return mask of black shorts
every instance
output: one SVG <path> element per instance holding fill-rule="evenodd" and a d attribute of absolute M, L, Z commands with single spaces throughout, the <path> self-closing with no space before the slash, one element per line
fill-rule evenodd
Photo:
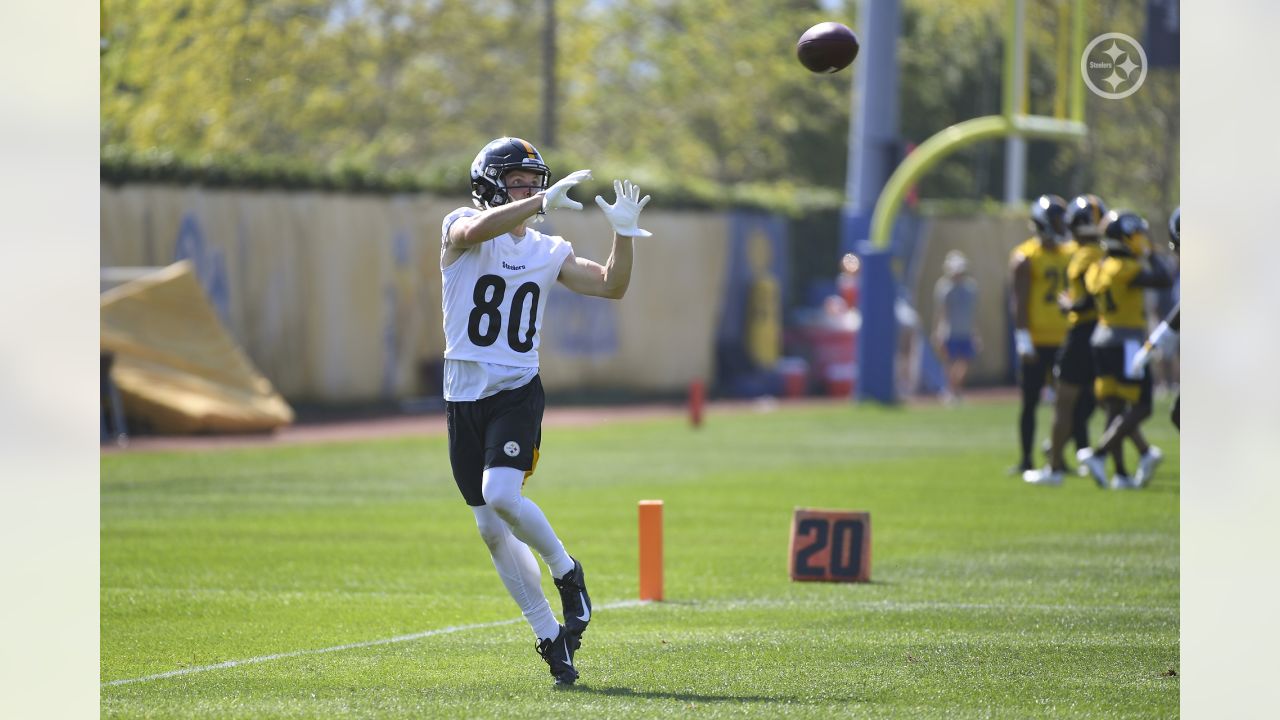
<path fill-rule="evenodd" d="M 1153 398 L 1153 385 L 1150 366 L 1145 367 L 1141 378 L 1126 378 L 1125 353 L 1123 346 L 1093 347 L 1094 360 L 1097 376 L 1095 382 L 1095 393 L 1099 400 L 1118 398 L 1130 403 L 1149 406 Z"/>
<path fill-rule="evenodd" d="M 481 506 L 485 504 L 482 492 L 482 478 L 484 470 L 491 467 L 508 467 L 525 471 L 526 481 L 536 467 L 541 438 L 541 425 L 545 404 L 545 396 L 540 376 L 535 376 L 528 384 L 472 402 L 446 402 L 446 414 L 450 460 L 455 481 L 468 506 Z"/>
<path fill-rule="evenodd" d="M 1093 349 L 1090 343 L 1091 337 L 1096 325 L 1096 321 L 1084 322 L 1070 329 L 1065 342 L 1058 353 L 1054 372 L 1059 381 L 1081 387 L 1092 384 L 1096 376 L 1093 357 Z"/>

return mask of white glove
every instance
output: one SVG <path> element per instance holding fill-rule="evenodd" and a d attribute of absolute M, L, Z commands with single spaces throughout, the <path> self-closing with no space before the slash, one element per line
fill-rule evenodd
<path fill-rule="evenodd" d="M 1031 356 L 1036 354 L 1034 346 L 1029 330 L 1024 328 L 1020 328 L 1015 330 L 1014 336 L 1016 353 L 1021 356 Z"/>
<path fill-rule="evenodd" d="M 638 218 L 641 211 L 651 198 L 647 195 L 639 199 L 639 187 L 632 184 L 630 180 L 620 181 L 615 179 L 614 184 L 616 203 L 610 206 L 599 194 L 595 198 L 596 203 L 605 214 L 617 235 L 629 237 L 648 237 L 652 235 L 649 231 L 638 228 Z"/>
<path fill-rule="evenodd" d="M 545 217 L 545 213 L 549 210 L 562 208 L 576 210 L 582 210 L 583 204 L 568 197 L 569 190 L 582 181 L 591 178 L 591 172 L 588 168 L 571 173 L 554 184 L 543 193 L 543 200 L 542 207 L 538 214 L 534 216 L 534 222 L 541 222 Z"/>

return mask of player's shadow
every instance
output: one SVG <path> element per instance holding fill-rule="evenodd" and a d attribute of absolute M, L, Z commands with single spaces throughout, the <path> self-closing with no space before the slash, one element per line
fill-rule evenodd
<path fill-rule="evenodd" d="M 732 694 L 720 695 L 708 695 L 691 692 L 672 692 L 637 690 L 628 687 L 608 686 L 594 686 L 587 684 L 576 684 L 562 689 L 569 691 L 583 693 L 591 693 L 609 696 L 675 700 L 685 702 L 718 703 L 722 702 L 739 703 L 750 703 L 805 702 L 801 698 L 781 696 L 739 695 Z M 840 698 L 846 702 L 859 702 L 859 698 Z"/>

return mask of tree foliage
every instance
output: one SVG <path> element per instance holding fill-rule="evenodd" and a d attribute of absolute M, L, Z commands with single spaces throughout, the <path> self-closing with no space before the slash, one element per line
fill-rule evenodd
<path fill-rule="evenodd" d="M 158 153 L 198 158 L 275 157 L 333 174 L 372 172 L 427 176 L 464 188 L 469 160 L 484 141 L 505 133 L 540 141 L 543 1 L 528 0 L 102 0 L 101 144 L 115 154 Z M 557 147 L 542 148 L 561 171 L 587 166 L 707 196 L 728 185 L 745 196 L 786 187 L 799 194 L 814 186 L 837 193 L 844 185 L 852 72 L 824 76 L 807 73 L 794 58 L 794 41 L 808 25 L 835 18 L 857 27 L 853 2 L 775 0 L 557 0 Z M 1032 143 L 1027 193 L 1093 191 L 1142 209 L 1167 207 L 1177 193 L 1177 76 L 1154 72 L 1132 103 L 1089 98 L 1090 139 L 1080 146 Z M 904 0 L 904 33 L 900 42 L 902 139 L 917 143 L 953 122 L 1000 111 L 1003 0 Z M 987 142 L 945 161 L 922 186 L 924 196 L 977 199 L 1002 196 L 1003 144 Z M 1052 0 L 1031 0 L 1032 109 L 1052 95 Z M 1141 36 L 1141 0 L 1105 0 L 1095 4 L 1090 31 L 1118 30 Z"/>
<path fill-rule="evenodd" d="M 1139 92 L 1123 100 L 1107 100 L 1085 91 L 1085 114 L 1090 133 L 1081 143 L 1029 142 L 1026 194 L 1057 193 L 1068 197 L 1088 191 L 1102 195 L 1112 207 L 1128 207 L 1163 218 L 1177 204 L 1179 119 L 1178 72 L 1153 68 Z M 954 0 L 950 2 L 904 0 L 903 36 L 900 47 L 903 139 L 918 144 L 942 128 L 965 119 L 1001 113 L 1006 1 L 1000 0 Z M 1004 197 L 1004 142 L 984 142 L 966 149 L 939 164 L 921 185 L 921 194 L 926 197 L 983 199 Z M 1058 81 L 1056 65 L 1059 0 L 1027 0 L 1028 112 L 1043 115 L 1054 115 L 1054 93 Z M 1141 39 L 1145 17 L 1142 0 L 1108 0 L 1086 3 L 1086 37 L 1119 31 Z M 1070 58 L 1070 72 L 1077 72 L 1079 58 Z"/>
<path fill-rule="evenodd" d="M 541 3 L 515 0 L 413 2 L 409 0 L 190 0 L 181 3 L 105 0 L 102 76 L 102 144 L 215 154 L 260 153 L 301 158 L 323 164 L 365 163 L 378 168 L 421 168 L 442 161 L 466 162 L 488 138 L 514 133 L 537 141 L 539 125 Z M 793 61 L 793 38 L 821 16 L 814 3 L 755 0 L 594 2 L 558 1 L 560 139 L 573 155 L 635 166 L 641 174 L 688 175 L 726 183 L 759 180 L 838 184 L 843 181 L 842 145 L 848 118 L 849 74 L 828 78 L 811 76 Z M 816 138 L 827 146 L 801 167 L 792 167 L 791 153 L 804 154 Z"/>

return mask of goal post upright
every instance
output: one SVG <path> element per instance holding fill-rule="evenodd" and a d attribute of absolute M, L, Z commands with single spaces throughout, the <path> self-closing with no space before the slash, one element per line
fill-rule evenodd
<path fill-rule="evenodd" d="M 1026 0 L 1008 0 L 1009 21 L 1006 25 L 1005 37 L 1003 105 L 1001 114 L 970 119 L 943 129 L 918 146 L 893 172 L 876 202 L 871 224 L 871 243 L 877 250 L 889 247 L 891 232 L 907 190 L 938 162 L 959 149 L 978 141 L 1006 137 L 1077 141 L 1085 137 L 1083 82 L 1071 62 L 1068 78 L 1059 77 L 1057 82 L 1067 84 L 1069 118 L 1025 114 L 1026 58 L 1016 50 L 1026 21 L 1021 10 Z M 1078 58 L 1084 47 L 1084 0 L 1071 0 L 1071 43 L 1073 56 Z"/>

